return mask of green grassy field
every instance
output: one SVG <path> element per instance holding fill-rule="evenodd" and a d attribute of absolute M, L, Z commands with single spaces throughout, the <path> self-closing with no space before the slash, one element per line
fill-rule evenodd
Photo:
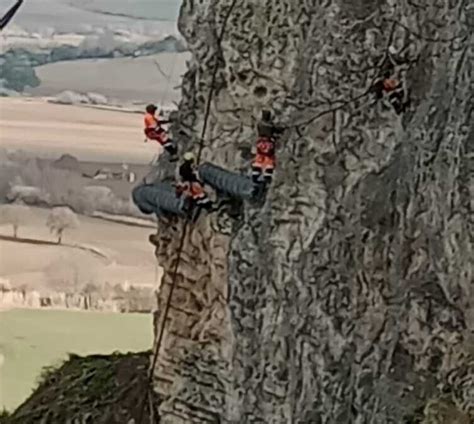
<path fill-rule="evenodd" d="M 37 310 L 12 310 L 0 312 L 0 410 L 4 408 L 11 410 L 28 397 L 34 388 L 43 367 L 57 365 L 71 353 L 83 355 L 98 353 L 107 354 L 115 351 L 126 352 L 136 352 L 150 349 L 152 342 L 152 315 L 80 312 Z"/>

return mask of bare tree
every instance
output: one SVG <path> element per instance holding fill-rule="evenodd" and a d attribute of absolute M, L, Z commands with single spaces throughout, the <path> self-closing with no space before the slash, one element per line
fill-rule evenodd
<path fill-rule="evenodd" d="M 30 211 L 28 207 L 24 205 L 18 204 L 9 204 L 5 205 L 0 205 L 0 224 L 5 224 L 12 225 L 13 231 L 13 235 L 16 239 L 18 235 L 18 230 L 20 226 L 27 223 L 29 219 L 30 215 Z"/>
<path fill-rule="evenodd" d="M 54 233 L 58 238 L 58 244 L 61 244 L 64 231 L 69 229 L 73 229 L 79 227 L 79 221 L 76 215 L 70 208 L 66 207 L 58 207 L 53 209 L 52 210 L 48 217 L 46 224 L 52 233 Z"/>

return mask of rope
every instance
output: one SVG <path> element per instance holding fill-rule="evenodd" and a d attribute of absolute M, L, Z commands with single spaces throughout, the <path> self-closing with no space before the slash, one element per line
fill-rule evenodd
<path fill-rule="evenodd" d="M 390 58 L 389 48 L 392 43 L 396 27 L 396 23 L 393 23 L 391 28 L 385 49 L 383 58 L 382 58 L 377 66 L 377 74 L 372 80 L 369 86 L 363 93 L 344 102 L 339 102 L 342 103 L 338 106 L 330 108 L 319 113 L 307 119 L 295 124 L 287 126 L 286 129 L 290 129 L 292 128 L 296 129 L 298 134 L 299 138 L 302 138 L 302 134 L 300 134 L 299 127 L 308 125 L 322 117 L 326 115 L 331 113 L 335 113 L 356 102 L 362 99 L 371 94 L 373 84 L 374 84 L 378 77 L 378 75 L 382 69 L 386 60 Z"/>
<path fill-rule="evenodd" d="M 297 128 L 302 126 L 306 126 L 311 123 L 315 121 L 323 116 L 343 109 L 349 105 L 358 101 L 370 94 L 371 90 L 371 86 L 366 91 L 359 95 L 347 101 L 336 107 L 325 110 L 305 120 L 286 127 L 287 129 L 292 128 Z"/>
<path fill-rule="evenodd" d="M 389 47 L 392 43 L 396 27 L 399 26 L 403 28 L 413 36 L 418 39 L 430 42 L 450 43 L 458 39 L 466 39 L 468 35 L 458 35 L 448 39 L 442 38 L 433 38 L 427 37 L 410 29 L 410 28 L 398 21 L 391 19 L 386 19 L 387 22 L 391 22 L 392 24 L 384 56 L 377 68 L 380 72 L 386 60 L 390 58 Z M 325 110 L 317 114 L 310 118 L 286 127 L 288 129 L 292 128 L 299 129 L 300 126 L 305 126 L 311 123 L 325 115 L 333 113 L 346 107 L 371 94 L 371 87 L 374 83 L 377 77 L 375 77 L 366 91 L 359 95 L 344 102 L 339 106 Z M 407 48 L 408 45 L 404 47 Z"/>
<path fill-rule="evenodd" d="M 219 67 L 219 56 L 216 54 L 216 58 L 212 76 L 210 89 L 205 113 L 204 122 L 202 130 L 202 134 L 200 139 L 198 152 L 197 157 L 197 164 L 199 165 L 201 159 L 202 153 L 204 146 L 204 141 L 207 129 L 207 125 L 210 114 L 210 110 L 213 96 L 215 89 L 215 84 Z M 233 10 L 238 0 L 233 0 L 224 18 L 222 26 L 221 31 L 217 39 L 217 44 L 222 56 L 221 44 L 224 36 L 228 21 Z"/>
<path fill-rule="evenodd" d="M 156 59 L 153 61 L 158 71 L 166 80 L 166 87 L 162 101 L 161 109 L 162 109 L 166 106 L 172 90 L 173 90 L 172 86 L 172 82 L 171 79 L 174 74 L 176 66 L 177 58 L 177 54 L 179 53 L 174 53 L 173 56 L 171 67 L 169 74 L 166 74 L 162 69 L 159 63 Z"/>
<path fill-rule="evenodd" d="M 24 0 L 17 0 L 17 2 L 8 10 L 4 16 L 0 18 L 0 31 L 1 31 L 7 26 L 19 9 L 23 3 Z"/>
<path fill-rule="evenodd" d="M 190 221 L 185 221 L 183 228 L 176 261 L 172 276 L 172 281 L 170 290 L 165 308 L 157 341 L 155 345 L 151 366 L 148 372 L 147 381 L 147 390 L 142 399 L 138 423 L 143 424 L 143 420 L 147 397 L 149 394 L 152 381 L 153 373 L 157 363 L 164 335 L 165 327 L 171 304 L 173 293 L 176 286 L 179 266 L 181 259 L 188 227 Z M 202 133 L 199 143 L 199 147 L 197 159 L 197 163 L 199 164 L 206 134 L 212 100 L 215 90 L 215 85 L 219 64 L 219 57 L 216 56 L 216 61 L 213 71 L 209 93 L 204 118 Z M 225 16 L 220 33 L 217 39 L 218 48 L 221 49 L 221 43 L 224 36 L 228 20 L 238 0 L 233 0 L 230 7 Z"/>
<path fill-rule="evenodd" d="M 143 424 L 143 420 L 147 397 L 149 393 L 153 377 L 153 373 L 157 363 L 162 343 L 164 336 L 164 332 L 168 314 L 171 306 L 172 297 L 176 286 L 178 271 L 187 231 L 188 221 L 186 221 L 184 225 L 178 250 L 178 254 L 172 276 L 172 281 L 170 290 L 165 308 L 157 342 L 154 349 L 152 361 L 147 376 L 147 385 L 146 383 L 147 390 L 141 401 L 140 413 L 138 423 Z"/>
<path fill-rule="evenodd" d="M 164 106 L 166 105 L 170 96 L 170 92 L 172 91 L 171 86 L 171 77 L 174 73 L 176 65 L 176 52 L 173 56 L 171 71 L 169 75 L 164 72 L 161 67 L 159 63 L 156 59 L 153 62 L 158 71 L 166 80 L 166 88 L 162 97 L 160 110 L 163 111 Z M 149 163 L 150 170 L 143 180 L 146 183 L 147 178 L 153 171 L 156 164 L 157 166 L 160 155 L 163 150 L 162 146 L 156 155 L 154 155 L 152 159 Z M 144 143 L 148 142 L 147 138 Z"/>
<path fill-rule="evenodd" d="M 169 295 L 167 301 L 164 313 L 164 318 L 160 330 L 159 337 L 157 341 L 157 347 L 154 352 L 151 369 L 153 370 L 156 365 L 164 333 L 164 329 L 166 320 L 171 304 L 172 296 L 176 285 L 178 270 L 181 258 L 181 254 L 184 246 L 185 237 L 187 232 L 188 221 L 186 221 L 183 227 L 180 243 L 178 249 L 178 254 L 174 270 L 173 271 L 172 283 Z M 151 383 L 152 372 L 150 372 L 148 377 L 149 379 L 149 383 Z"/>

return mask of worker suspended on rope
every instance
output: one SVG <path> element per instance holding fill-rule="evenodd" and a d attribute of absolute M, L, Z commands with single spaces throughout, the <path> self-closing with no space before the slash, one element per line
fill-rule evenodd
<path fill-rule="evenodd" d="M 0 31 L 4 29 L 8 24 L 16 13 L 22 4 L 24 0 L 17 0 L 15 4 L 10 8 L 2 18 L 0 18 Z"/>
<path fill-rule="evenodd" d="M 276 125 L 273 123 L 271 112 L 267 110 L 262 110 L 262 117 L 257 126 L 257 130 L 258 136 L 256 148 L 256 155 L 252 165 L 252 178 L 255 183 L 263 183 L 267 184 L 271 183 L 276 164 L 275 149 L 275 144 L 278 136 L 282 134 L 284 128 Z"/>
<path fill-rule="evenodd" d="M 144 119 L 145 128 L 144 131 L 146 137 L 145 142 L 149 141 L 148 139 L 157 141 L 171 156 L 170 161 L 177 161 L 177 149 L 173 142 L 169 136 L 165 129 L 163 129 L 161 125 L 170 123 L 170 120 L 161 120 L 156 117 L 157 106 L 151 104 L 146 107 L 146 113 Z"/>
<path fill-rule="evenodd" d="M 393 68 L 389 67 L 384 72 L 382 77 L 375 82 L 372 88 L 376 101 L 383 99 L 384 94 L 388 96 L 389 101 L 397 114 L 403 113 L 409 105 L 409 99 L 405 100 L 406 96 L 406 93 L 402 82 L 392 77 L 393 72 Z"/>
<path fill-rule="evenodd" d="M 206 210 L 207 212 L 211 212 L 215 211 L 213 203 L 209 198 L 204 188 L 203 184 L 200 180 L 195 165 L 195 156 L 191 151 L 184 154 L 184 161 L 180 166 L 178 171 L 179 175 L 176 190 L 177 196 L 183 198 L 186 211 L 189 212 L 193 222 L 197 220 L 202 209 Z"/>

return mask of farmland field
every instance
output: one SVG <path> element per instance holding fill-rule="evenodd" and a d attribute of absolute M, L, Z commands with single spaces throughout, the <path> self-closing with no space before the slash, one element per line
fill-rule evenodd
<path fill-rule="evenodd" d="M 98 353 L 108 354 L 115 351 L 124 352 L 136 352 L 150 349 L 152 342 L 152 330 L 151 315 L 129 314 L 115 314 L 83 312 L 32 310 L 12 310 L 0 312 L 0 412 L 3 407 L 10 411 L 28 397 L 35 385 L 43 367 L 57 365 L 67 358 L 68 353 L 83 355 Z"/>
<path fill-rule="evenodd" d="M 152 248 L 147 239 L 153 229 L 134 227 L 87 217 L 80 216 L 80 227 L 66 233 L 64 242 L 67 243 L 91 246 L 98 250 L 109 259 L 103 259 L 83 251 L 62 246 L 44 246 L 0 240 L 0 277 L 8 281 L 13 288 L 25 287 L 29 290 L 36 290 L 42 292 L 76 290 L 90 283 L 100 286 L 105 282 L 115 285 L 127 283 L 137 286 L 156 287 L 160 276 L 157 272 L 157 265 Z M 45 224 L 49 210 L 31 207 L 28 222 L 20 227 L 19 232 L 20 237 L 42 240 L 55 241 Z M 0 224 L 0 235 L 11 235 L 11 226 Z"/>

